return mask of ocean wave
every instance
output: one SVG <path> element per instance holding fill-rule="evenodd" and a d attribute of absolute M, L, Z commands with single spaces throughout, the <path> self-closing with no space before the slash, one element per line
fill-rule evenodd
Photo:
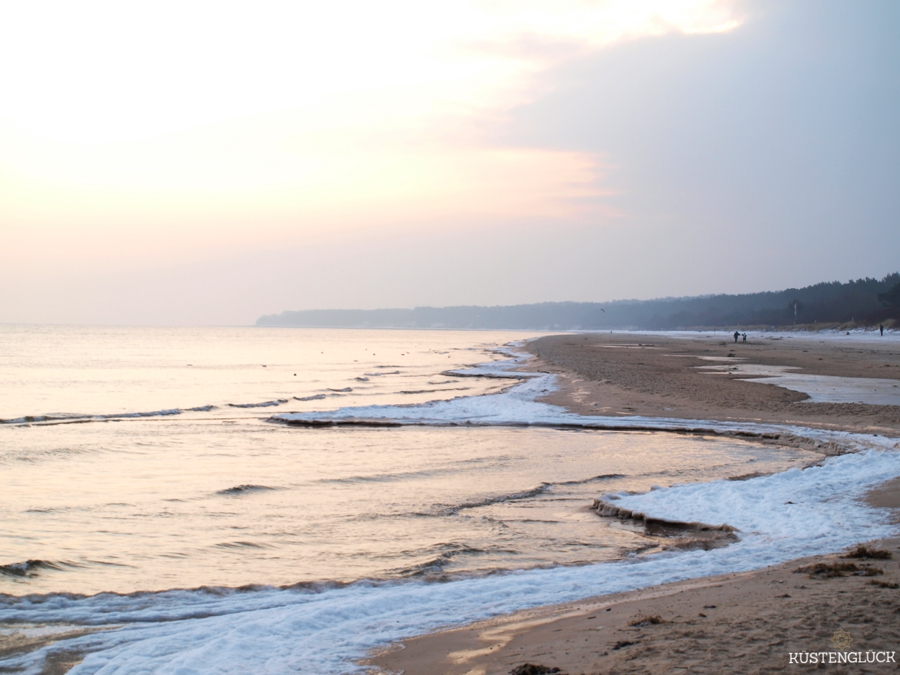
<path fill-rule="evenodd" d="M 215 409 L 216 405 L 206 405 L 190 408 L 176 408 L 142 412 L 95 414 L 71 413 L 51 413 L 39 415 L 28 415 L 16 418 L 0 419 L 0 425 L 61 424 L 133 419 L 155 417 L 162 417 L 179 415 L 185 412 L 206 412 Z"/>
<path fill-rule="evenodd" d="M 488 497 L 482 499 L 464 502 L 459 504 L 440 508 L 436 513 L 441 516 L 454 515 L 460 511 L 488 506 L 500 503 L 525 500 L 541 496 L 558 485 L 575 485 L 586 484 L 624 478 L 624 474 L 603 474 L 584 479 L 554 482 L 545 482 L 538 486 L 531 489 Z"/>
<path fill-rule="evenodd" d="M 86 454 L 90 454 L 104 451 L 89 443 L 88 445 L 72 447 L 68 446 L 61 447 L 41 448 L 21 447 L 11 452 L 5 453 L 0 462 L 19 461 L 19 462 L 36 463 L 50 460 L 65 459 L 77 457 Z"/>
<path fill-rule="evenodd" d="M 327 394 L 317 394 L 304 397 L 299 397 L 293 396 L 294 400 L 300 401 L 304 401 L 321 400 L 327 398 Z"/>
<path fill-rule="evenodd" d="M 387 372 L 369 373 L 365 373 L 365 376 L 370 377 L 377 377 L 381 376 L 401 374 L 401 370 L 394 370 L 396 371 Z M 377 366 L 380 367 L 385 367 L 383 366 Z"/>
<path fill-rule="evenodd" d="M 32 559 L 22 562 L 0 565 L 0 575 L 10 577 L 26 578 L 35 576 L 42 571 L 47 570 L 62 571 L 65 566 L 76 566 L 71 564 L 61 563 L 38 559 Z"/>
<path fill-rule="evenodd" d="M 372 427 L 396 427 L 403 426 L 406 424 L 398 421 L 381 419 L 351 418 L 342 418 L 337 420 L 325 418 L 301 419 L 293 419 L 285 420 L 270 418 L 270 420 L 277 421 L 282 421 L 291 426 L 306 427 L 314 428 L 339 426 Z"/>
<path fill-rule="evenodd" d="M 523 380 L 527 377 L 522 374 L 482 371 L 474 368 L 470 370 L 450 370 L 441 372 L 440 374 L 446 376 L 464 378 L 477 378 Z"/>
<path fill-rule="evenodd" d="M 436 393 L 440 392 L 453 391 L 468 391 L 472 388 L 468 387 L 457 387 L 453 388 L 428 389 L 418 390 L 402 390 L 397 393 L 408 395 Z"/>
<path fill-rule="evenodd" d="M 697 521 L 688 521 L 652 516 L 646 513 L 614 504 L 606 499 L 601 498 L 595 500 L 591 508 L 602 517 L 611 517 L 634 522 L 642 526 L 647 534 L 665 536 L 686 538 L 683 536 L 690 533 L 689 545 L 699 545 L 704 544 L 709 547 L 726 545 L 738 540 L 736 533 L 738 529 L 726 523 L 715 525 Z"/>
<path fill-rule="evenodd" d="M 256 403 L 232 403 L 226 404 L 230 407 L 239 408 L 258 408 L 278 406 L 288 402 L 288 399 L 277 399 Z"/>
<path fill-rule="evenodd" d="M 319 478 L 314 481 L 318 484 L 346 484 L 391 482 L 445 475 L 457 474 L 459 470 L 457 465 L 453 464 L 448 466 L 410 471 L 398 471 L 379 473 L 361 474 L 336 478 Z"/>
<path fill-rule="evenodd" d="M 0 424 L 21 425 L 48 423 L 62 424 L 67 423 L 81 423 L 95 421 L 104 421 L 122 419 L 169 416 L 183 414 L 183 409 L 168 409 L 146 412 L 103 414 L 51 414 L 30 416 L 25 416 L 18 418 L 0 420 Z"/>
<path fill-rule="evenodd" d="M 0 419 L 0 424 L 8 424 L 12 425 L 23 424 L 38 423 L 52 421 L 56 421 L 60 422 L 82 420 L 91 417 L 87 415 L 70 413 L 54 413 L 56 414 L 33 415 L 29 415 L 16 418 Z"/>
<path fill-rule="evenodd" d="M 254 492 L 265 491 L 271 491 L 279 489 L 265 485 L 245 484 L 240 485 L 217 491 L 215 494 L 225 496 L 233 496 L 242 495 Z"/>
<path fill-rule="evenodd" d="M 499 503 L 524 500 L 536 497 L 551 489 L 553 485 L 549 483 L 544 483 L 534 488 L 527 490 L 488 497 L 482 499 L 464 502 L 454 505 L 440 508 L 436 513 L 441 516 L 454 515 L 459 513 L 460 511 L 488 506 Z"/>
<path fill-rule="evenodd" d="M 627 478 L 627 476 L 623 474 L 614 473 L 612 474 L 603 474 L 584 479 L 565 481 L 559 481 L 553 484 L 558 485 L 576 485 L 587 484 L 609 480 Z"/>
<path fill-rule="evenodd" d="M 423 554 L 431 556 L 426 560 L 417 564 L 393 570 L 391 574 L 396 577 L 410 579 L 419 578 L 429 580 L 438 580 L 445 581 L 450 580 L 444 574 L 445 568 L 460 557 L 484 555 L 493 553 L 502 554 L 515 553 L 509 549 L 499 548 L 483 549 L 459 543 L 443 543 L 432 547 Z M 465 575 L 459 575 L 459 578 L 476 576 L 470 573 Z M 407 556 L 412 552 L 406 552 Z"/>

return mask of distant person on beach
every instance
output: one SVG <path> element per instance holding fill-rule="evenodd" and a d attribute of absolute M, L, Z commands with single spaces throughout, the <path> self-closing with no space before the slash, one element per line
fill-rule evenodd
<path fill-rule="evenodd" d="M 747 342 L 747 335 L 746 333 L 742 333 L 742 342 L 745 343 Z"/>
<path fill-rule="evenodd" d="M 737 331 L 735 331 L 733 335 L 734 339 L 734 342 L 737 343 L 740 336 L 740 333 Z"/>
<path fill-rule="evenodd" d="M 882 325 L 884 324 L 880 325 L 880 332 L 881 336 L 883 336 L 884 330 L 884 326 Z"/>

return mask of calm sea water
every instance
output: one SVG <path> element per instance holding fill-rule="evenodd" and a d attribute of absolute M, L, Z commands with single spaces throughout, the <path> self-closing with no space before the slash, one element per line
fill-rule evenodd
<path fill-rule="evenodd" d="M 62 591 L 88 594 L 212 586 L 272 585 L 413 577 L 430 578 L 615 559 L 648 545 L 644 534 L 612 527 L 587 509 L 598 493 L 704 481 L 754 472 L 775 472 L 799 463 L 807 455 L 742 442 L 671 434 L 524 428 L 397 427 L 375 428 L 295 428 L 269 420 L 275 412 L 331 410 L 349 406 L 414 404 L 462 396 L 489 396 L 511 385 L 507 380 L 460 376 L 448 371 L 503 357 L 495 347 L 532 336 L 523 333 L 216 328 L 188 329 L 0 326 L 0 594 L 17 595 Z"/>

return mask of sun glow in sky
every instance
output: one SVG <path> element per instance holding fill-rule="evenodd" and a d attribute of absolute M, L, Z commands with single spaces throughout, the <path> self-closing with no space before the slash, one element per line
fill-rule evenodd
<path fill-rule="evenodd" d="M 744 3 L 709 0 L 513 0 L 358 1 L 322 2 L 36 2 L 7 4 L 0 25 L 0 211 L 2 281 L 7 290 L 21 291 L 31 281 L 49 285 L 84 275 L 192 263 L 281 247 L 302 247 L 353 236 L 374 238 L 541 222 L 616 228 L 630 213 L 613 199 L 624 191 L 615 178 L 623 160 L 595 147 L 499 139 L 509 112 L 540 101 L 558 89 L 552 72 L 616 47 L 665 37 L 740 34 L 748 18 Z M 92 320 L 88 314 L 55 317 L 12 310 L 0 320 Z M 350 291 L 324 305 L 358 306 Z M 373 302 L 383 306 L 406 303 L 386 297 Z"/>
<path fill-rule="evenodd" d="M 25 242 L 33 234 L 64 241 L 67 256 L 76 239 L 128 240 L 120 233 L 181 234 L 185 242 L 220 231 L 218 245 L 264 243 L 319 234 L 336 228 L 399 227 L 440 214 L 467 219 L 478 216 L 563 215 L 578 207 L 572 201 L 598 192 L 598 158 L 589 153 L 494 147 L 478 130 L 477 121 L 531 96 L 529 76 L 567 54 L 631 37 L 674 30 L 728 30 L 738 22 L 714 2 L 651 3 L 466 2 L 198 3 L 20 3 L 6 19 L 0 59 L 17 67 L 3 71 L 2 119 L 4 218 Z"/>

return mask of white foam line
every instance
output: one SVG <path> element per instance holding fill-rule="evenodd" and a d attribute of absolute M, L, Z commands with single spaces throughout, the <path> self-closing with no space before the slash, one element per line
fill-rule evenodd
<path fill-rule="evenodd" d="M 27 598 L 7 601 L 0 614 L 3 621 L 42 621 L 125 627 L 58 643 L 57 649 L 95 649 L 71 675 L 150 672 L 161 673 L 342 673 L 356 670 L 353 662 L 375 647 L 447 625 L 455 625 L 535 606 L 568 601 L 708 575 L 748 571 L 802 556 L 839 550 L 858 541 L 892 535 L 898 530 L 884 515 L 857 500 L 865 489 L 900 473 L 900 452 L 869 451 L 829 459 L 824 465 L 741 482 L 724 481 L 679 487 L 620 498 L 623 504 L 661 517 L 726 521 L 742 530 L 741 541 L 723 549 L 664 554 L 588 566 L 532 570 L 445 583 L 406 581 L 378 585 L 362 583 L 317 593 L 270 589 L 247 593 L 229 592 L 222 594 L 179 591 L 130 597 L 103 595 L 79 600 L 55 595 L 35 603 Z M 37 673 L 44 651 L 3 664 Z"/>
<path fill-rule="evenodd" d="M 408 580 L 377 584 L 365 582 L 318 592 L 266 589 L 249 592 L 172 591 L 132 596 L 102 595 L 86 598 L 46 596 L 0 598 L 0 621 L 57 622 L 111 628 L 88 636 L 61 640 L 36 652 L 0 661 L 4 666 L 39 674 L 45 655 L 56 649 L 89 651 L 84 661 L 69 672 L 73 675 L 119 675 L 148 672 L 185 675 L 204 673 L 345 673 L 363 670 L 354 663 L 373 648 L 429 631 L 524 609 L 711 575 L 747 571 L 805 556 L 833 552 L 860 541 L 894 535 L 899 530 L 884 513 L 859 500 L 866 490 L 900 474 L 900 452 L 894 451 L 894 438 L 778 426 L 701 422 L 706 427 L 727 430 L 788 432 L 826 442 L 837 442 L 858 453 L 829 458 L 823 465 L 740 482 L 722 481 L 655 490 L 643 495 L 617 495 L 620 504 L 665 519 L 727 523 L 740 529 L 740 540 L 728 547 L 707 551 L 671 552 L 595 565 L 528 570 L 443 583 Z M 503 394 L 407 407 L 375 407 L 337 411 L 348 417 L 379 415 L 412 422 L 454 423 L 474 419 L 481 423 L 533 422 L 537 418 L 549 423 L 590 422 L 597 418 L 584 418 L 531 400 L 551 383 L 541 374 Z M 630 418 L 623 423 L 650 429 L 685 428 L 685 421 Z"/>
<path fill-rule="evenodd" d="M 562 407 L 535 401 L 542 395 L 557 389 L 556 376 L 552 374 L 516 371 L 512 369 L 522 366 L 533 357 L 509 350 L 505 351 L 513 358 L 487 363 L 462 371 L 469 375 L 520 377 L 524 378 L 503 392 L 478 396 L 466 396 L 411 405 L 377 405 L 339 408 L 333 411 L 282 413 L 268 418 L 275 422 L 298 423 L 337 423 L 361 420 L 368 420 L 415 425 L 476 425 L 499 426 L 523 425 L 542 426 L 577 426 L 589 428 L 616 429 L 674 430 L 682 431 L 705 430 L 728 434 L 769 435 L 798 435 L 822 442 L 843 443 L 854 442 L 867 445 L 870 435 L 831 431 L 786 425 L 671 418 L 584 416 L 570 412 Z"/>

